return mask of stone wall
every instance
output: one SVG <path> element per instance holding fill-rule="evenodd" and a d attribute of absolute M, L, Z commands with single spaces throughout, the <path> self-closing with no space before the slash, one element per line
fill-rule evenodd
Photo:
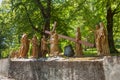
<path fill-rule="evenodd" d="M 103 65 L 105 74 L 105 80 L 120 80 L 120 57 L 116 56 L 112 56 L 114 57 L 104 57 Z"/>
<path fill-rule="evenodd" d="M 0 59 L 0 73 L 1 77 L 3 74 L 4 76 L 8 76 L 8 73 L 10 65 L 10 60 L 8 59 Z"/>
<path fill-rule="evenodd" d="M 1 74 L 3 75 L 11 77 L 9 78 L 14 78 L 16 80 L 119 80 L 120 78 L 120 57 L 104 57 L 103 59 L 97 60 L 83 60 L 85 61 L 78 60 L 74 61 L 64 60 L 53 60 L 49 61 L 45 60 L 46 61 L 36 60 L 14 60 L 10 61 L 7 59 L 0 60 L 0 76 Z"/>
<path fill-rule="evenodd" d="M 103 61 L 39 61 L 35 60 L 37 61 L 12 61 L 10 67 L 9 75 L 13 78 L 15 78 L 17 80 L 105 80 L 103 67 L 102 62 Z"/>

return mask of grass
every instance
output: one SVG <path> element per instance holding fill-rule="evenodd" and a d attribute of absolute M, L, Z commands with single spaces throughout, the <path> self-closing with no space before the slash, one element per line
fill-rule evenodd
<path fill-rule="evenodd" d="M 87 49 L 86 51 L 83 51 L 85 57 L 92 57 L 97 56 L 97 52 L 96 48 L 89 48 L 91 49 Z M 120 53 L 116 53 L 111 53 L 111 56 L 120 56 Z M 116 49 L 120 52 L 120 49 L 120 48 L 118 49 Z"/>
<path fill-rule="evenodd" d="M 97 52 L 96 48 L 91 48 L 89 49 L 88 49 L 84 51 L 83 52 L 85 57 L 90 57 L 97 56 Z"/>

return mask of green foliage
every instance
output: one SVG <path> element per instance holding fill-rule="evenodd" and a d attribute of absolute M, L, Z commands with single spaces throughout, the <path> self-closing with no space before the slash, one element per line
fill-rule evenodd
<path fill-rule="evenodd" d="M 120 2 L 117 0 L 116 1 L 112 0 L 52 0 L 51 6 L 50 27 L 51 31 L 53 26 L 54 21 L 57 21 L 57 27 L 56 29 L 59 34 L 61 34 L 72 37 L 74 38 L 75 36 L 76 31 L 76 27 L 80 27 L 81 29 L 82 40 L 88 41 L 89 42 L 94 43 L 94 36 L 95 25 L 102 21 L 103 23 L 104 21 L 105 25 L 107 24 L 106 17 L 106 13 L 107 7 L 106 9 L 107 1 L 111 2 L 110 3 L 113 11 L 114 10 L 116 9 L 118 13 L 119 13 L 120 9 L 120 5 L 119 7 Z M 36 3 L 35 0 L 3 0 L 3 1 L 0 7 L 0 51 L 3 51 L 4 56 L 7 56 L 8 52 L 10 52 L 10 49 L 15 48 L 15 51 L 20 45 L 20 40 L 21 36 L 23 33 L 27 33 L 29 38 L 31 39 L 34 34 L 39 38 L 39 42 L 42 35 L 41 34 L 41 33 L 43 29 L 43 26 L 46 20 L 45 19 L 43 16 L 42 12 L 39 7 Z M 119 21 L 120 14 L 118 14 L 117 13 L 114 17 L 114 28 L 113 26 L 115 44 L 120 44 L 120 28 L 119 30 L 120 19 Z M 64 47 L 65 46 L 68 44 L 72 44 L 74 47 L 74 43 L 63 39 L 60 39 L 60 46 L 63 51 Z M 45 11 L 47 11 L 47 0 L 39 0 L 43 6 Z M 8 48 L 4 51 L 2 50 L 6 48 Z"/>
<path fill-rule="evenodd" d="M 97 52 L 96 48 L 89 48 L 91 49 L 87 48 L 89 49 L 84 50 L 84 56 L 87 57 L 85 56 L 90 57 L 97 56 Z"/>
<path fill-rule="evenodd" d="M 0 57 L 1 59 L 1 54 L 4 49 L 8 47 L 7 46 L 6 44 L 4 35 L 1 34 L 1 31 L 0 34 Z"/>

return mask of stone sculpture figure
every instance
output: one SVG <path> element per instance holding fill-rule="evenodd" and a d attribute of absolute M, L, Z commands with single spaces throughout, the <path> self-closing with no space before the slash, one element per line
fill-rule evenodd
<path fill-rule="evenodd" d="M 41 51 L 42 57 L 46 57 L 46 55 L 48 52 L 48 48 L 47 43 L 48 45 L 46 38 L 45 40 L 45 36 L 43 36 L 41 40 Z"/>
<path fill-rule="evenodd" d="M 77 41 L 75 44 L 76 48 L 75 49 L 75 55 L 76 57 L 80 57 L 83 56 L 82 45 L 77 42 L 80 40 L 81 40 L 81 36 L 80 29 L 81 28 L 77 27 L 76 37 L 76 41 Z"/>
<path fill-rule="evenodd" d="M 101 56 L 106 56 L 110 55 L 110 52 L 108 42 L 107 35 L 106 31 L 104 27 L 104 24 L 102 22 L 98 25 L 96 25 L 95 37 L 97 52 L 98 50 L 98 55 Z"/>
<path fill-rule="evenodd" d="M 52 33 L 51 31 L 50 42 L 50 56 L 54 56 L 54 57 L 59 55 L 59 51 L 58 42 L 59 41 L 58 38 L 58 34 L 57 33 L 53 31 Z"/>
<path fill-rule="evenodd" d="M 38 58 L 38 47 L 39 49 L 38 41 L 37 37 L 34 35 L 31 41 L 32 45 L 32 56 L 30 57 L 34 58 Z"/>
<path fill-rule="evenodd" d="M 28 54 L 30 40 L 28 39 L 27 34 L 23 34 L 22 38 L 21 39 L 20 54 L 19 57 L 22 58 L 26 58 L 27 56 L 27 52 Z"/>

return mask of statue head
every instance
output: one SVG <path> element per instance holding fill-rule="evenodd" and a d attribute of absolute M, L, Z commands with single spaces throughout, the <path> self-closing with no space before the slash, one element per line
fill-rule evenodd
<path fill-rule="evenodd" d="M 37 39 L 37 36 L 35 35 L 32 37 L 35 39 Z"/>
<path fill-rule="evenodd" d="M 21 36 L 23 37 L 27 37 L 27 34 L 25 33 Z"/>
<path fill-rule="evenodd" d="M 96 25 L 96 30 L 100 29 L 100 26 L 98 25 Z"/>
<path fill-rule="evenodd" d="M 58 39 L 58 34 L 55 32 L 56 33 L 52 34 L 51 38 L 56 39 Z"/>
<path fill-rule="evenodd" d="M 103 22 L 101 22 L 99 23 L 100 27 L 100 28 L 104 28 L 104 26 Z"/>
<path fill-rule="evenodd" d="M 27 39 L 27 34 L 25 32 L 22 36 L 22 41 L 26 41 Z"/>
<path fill-rule="evenodd" d="M 42 37 L 42 39 L 46 39 L 44 34 Z"/>
<path fill-rule="evenodd" d="M 51 35 L 53 35 L 55 32 L 56 31 L 51 31 Z"/>
<path fill-rule="evenodd" d="M 77 27 L 77 32 L 80 32 L 80 27 Z"/>

